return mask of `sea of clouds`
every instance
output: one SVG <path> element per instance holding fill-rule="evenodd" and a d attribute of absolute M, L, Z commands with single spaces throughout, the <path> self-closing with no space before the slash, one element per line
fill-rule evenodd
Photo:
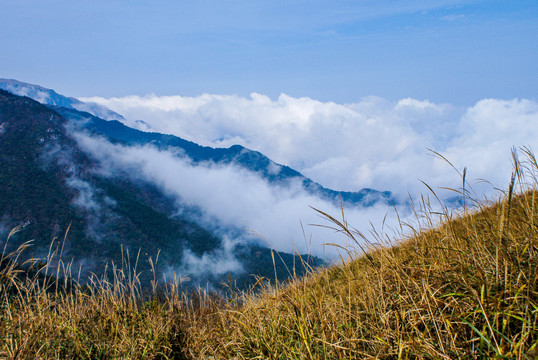
<path fill-rule="evenodd" d="M 432 154 L 428 149 L 441 153 L 461 171 L 467 167 L 470 180 L 486 179 L 496 186 L 505 187 L 511 172 L 511 148 L 525 145 L 538 150 L 538 101 L 529 99 L 484 99 L 469 107 L 464 107 L 408 98 L 393 102 L 377 97 L 369 97 L 350 104 L 322 102 L 309 98 L 295 98 L 283 94 L 276 100 L 254 92 L 249 98 L 231 95 L 169 96 L 131 96 L 109 99 L 96 97 L 81 99 L 103 105 L 125 116 L 127 126 L 175 135 L 205 145 L 216 147 L 226 147 L 237 144 L 259 151 L 278 163 L 288 165 L 323 185 L 336 190 L 357 191 L 365 187 L 391 191 L 398 195 L 417 194 L 426 190 L 419 179 L 435 187 L 456 186 L 460 181 L 456 172 L 442 160 Z"/>
<path fill-rule="evenodd" d="M 429 191 L 422 181 L 437 189 L 443 187 L 460 188 L 462 180 L 459 174 L 467 167 L 467 179 L 478 195 L 494 195 L 495 187 L 506 188 L 512 171 L 511 147 L 527 146 L 538 150 L 538 102 L 528 99 L 484 99 L 469 107 L 464 107 L 407 98 L 394 102 L 371 96 L 353 104 L 322 102 L 309 98 L 294 98 L 283 94 L 277 99 L 254 93 L 248 98 L 230 95 L 172 96 L 131 96 L 119 98 L 85 98 L 80 100 L 98 103 L 123 115 L 125 124 L 139 129 L 171 134 L 208 146 L 225 147 L 237 144 L 262 152 L 276 162 L 290 166 L 323 185 L 336 190 L 357 191 L 365 187 L 392 192 L 402 203 L 396 207 L 402 220 L 412 222 L 413 215 L 404 203 L 410 197 L 417 199 Z M 274 249 L 286 251 L 309 251 L 316 255 L 335 255 L 335 248 L 321 245 L 330 241 L 345 245 L 346 240 L 323 228 L 313 227 L 308 224 L 329 225 L 311 206 L 341 219 L 339 206 L 306 193 L 299 185 L 285 188 L 268 182 L 257 175 L 235 166 L 222 166 L 211 163 L 195 164 L 170 152 L 150 147 L 125 147 L 108 143 L 103 140 L 79 135 L 79 143 L 101 160 L 105 168 L 123 168 L 157 184 L 186 204 L 201 209 L 203 218 L 210 227 L 231 227 L 261 234 Z M 345 208 L 346 221 L 366 235 L 373 226 L 380 231 L 384 225 L 389 234 L 399 227 L 395 209 L 385 203 L 367 208 Z M 455 192 L 437 190 L 442 197 L 455 197 Z M 437 152 L 450 161 L 457 171 L 430 150 Z"/>

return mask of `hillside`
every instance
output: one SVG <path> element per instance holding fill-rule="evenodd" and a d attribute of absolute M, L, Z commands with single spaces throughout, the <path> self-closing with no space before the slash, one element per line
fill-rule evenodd
<path fill-rule="evenodd" d="M 18 225 L 24 225 L 8 245 L 8 250 L 27 240 L 34 240 L 33 257 L 45 257 L 52 238 L 62 238 L 71 223 L 63 254 L 77 263 L 85 261 L 89 271 L 102 271 L 104 262 L 121 261 L 121 245 L 135 253 L 141 246 L 154 257 L 160 248 L 170 254 L 181 252 L 182 242 L 188 240 L 195 252 L 200 253 L 215 246 L 220 241 L 194 223 L 169 217 L 165 210 L 169 202 L 152 185 L 121 179 L 107 179 L 95 173 L 96 163 L 83 152 L 65 129 L 66 120 L 55 112 L 28 98 L 19 97 L 0 91 L 0 115 L 2 130 L 0 146 L 0 212 L 4 229 L 8 230 Z M 177 239 L 182 239 L 179 245 Z"/>
<path fill-rule="evenodd" d="M 93 103 L 86 103 L 72 97 L 67 97 L 60 94 L 51 89 L 48 89 L 38 85 L 30 84 L 11 79 L 6 79 L 0 78 L 0 88 L 16 95 L 28 97 L 43 104 L 82 111 L 89 112 L 103 119 L 110 120 L 119 120 L 123 119 L 122 115 L 116 113 L 100 105 Z"/>
<path fill-rule="evenodd" d="M 385 234 L 369 240 L 369 252 L 363 255 L 351 252 L 354 259 L 344 264 L 311 271 L 309 275 L 278 286 L 261 279 L 254 290 L 223 298 L 203 290 L 188 294 L 180 292 L 177 283 L 169 283 L 166 288 L 142 296 L 134 278 L 121 270 L 115 283 L 97 282 L 89 288 L 75 287 L 66 292 L 44 291 L 54 289 L 55 281 L 24 277 L 17 279 L 7 265 L 1 273 L 3 295 L 9 289 L 16 297 L 3 296 L 0 337 L 4 340 L 0 353 L 6 356 L 68 358 L 161 358 L 190 359 L 209 358 L 222 359 L 285 358 L 308 359 L 359 359 L 372 358 L 395 359 L 474 359 L 479 358 L 538 359 L 538 191 L 527 186 L 538 166 L 531 152 L 525 149 L 528 156 L 526 162 L 516 162 L 516 177 L 504 195 L 494 204 L 478 204 L 457 214 L 445 211 L 441 226 L 430 228 L 437 216 L 425 201 L 417 216 L 421 225 L 393 246 L 380 246 L 387 243 Z M 358 233 L 327 216 L 334 225 L 358 243 L 368 244 Z M 525 178 L 522 168 L 527 170 L 530 178 Z M 8 256 L 2 263 L 10 264 Z"/>

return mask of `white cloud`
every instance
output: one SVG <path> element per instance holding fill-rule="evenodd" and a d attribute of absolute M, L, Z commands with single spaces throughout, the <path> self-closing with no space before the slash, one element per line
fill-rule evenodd
<path fill-rule="evenodd" d="M 365 187 L 391 191 L 402 196 L 424 192 L 424 187 L 417 179 L 423 180 L 434 186 L 458 186 L 460 180 L 455 172 L 440 160 L 430 155 L 428 148 L 442 153 L 460 169 L 467 167 L 472 179 L 484 178 L 500 186 L 506 183 L 511 171 L 510 147 L 525 145 L 538 148 L 538 103 L 533 100 L 509 100 L 485 99 L 466 109 L 447 104 L 437 104 L 430 101 L 407 98 L 394 103 L 378 97 L 367 97 L 356 103 L 342 104 L 323 102 L 308 98 L 294 98 L 283 94 L 275 100 L 255 92 L 248 98 L 231 95 L 171 96 L 158 97 L 154 95 L 107 99 L 101 98 L 86 99 L 106 106 L 126 116 L 126 125 L 135 126 L 135 120 L 142 119 L 155 131 L 173 134 L 204 145 L 228 147 L 236 143 L 261 152 L 277 162 L 291 166 L 325 186 L 339 190 L 357 191 Z"/>
<path fill-rule="evenodd" d="M 65 180 L 69 186 L 77 191 L 77 195 L 73 201 L 76 206 L 83 208 L 89 211 L 100 211 L 101 207 L 99 203 L 95 201 L 95 196 L 93 187 L 88 182 L 74 176 L 73 176 Z"/>
<path fill-rule="evenodd" d="M 212 252 L 206 253 L 200 256 L 196 255 L 189 249 L 185 249 L 182 256 L 181 265 L 179 268 L 171 268 L 166 272 L 165 277 L 170 280 L 175 274 L 183 279 L 190 278 L 198 278 L 210 275 L 217 276 L 232 272 L 237 273 L 244 272 L 243 266 L 236 258 L 234 252 L 236 243 L 224 236 L 221 248 L 217 249 Z"/>
<path fill-rule="evenodd" d="M 453 163 L 461 168 L 467 166 L 475 178 L 481 178 L 493 182 L 496 187 L 505 187 L 512 169 L 510 161 L 511 155 L 510 151 L 512 147 L 527 146 L 534 149 L 538 149 L 538 102 L 524 99 L 507 100 L 485 99 L 468 109 L 458 124 L 461 135 L 452 139 L 445 149 L 445 154 Z"/>
<path fill-rule="evenodd" d="M 397 102 L 395 107 L 397 110 L 404 109 L 418 110 L 419 111 L 430 110 L 434 112 L 442 113 L 444 111 L 444 107 L 433 103 L 427 100 L 423 100 L 423 101 L 411 98 L 406 98 Z"/>

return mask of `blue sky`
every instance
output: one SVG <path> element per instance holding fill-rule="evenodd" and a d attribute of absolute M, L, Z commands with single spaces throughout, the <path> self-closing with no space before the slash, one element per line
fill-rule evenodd
<path fill-rule="evenodd" d="M 483 98 L 536 98 L 538 89 L 538 1 L 445 0 L 271 1 L 181 1 L 177 0 L 133 1 L 0 0 L 0 30 L 2 34 L 0 64 L 0 76 L 42 85 L 72 96 L 122 96 L 132 94 L 182 95 L 195 96 L 203 93 L 247 95 L 255 91 L 276 99 L 282 92 L 295 97 L 307 96 L 323 101 L 354 102 L 368 95 L 374 95 L 393 100 L 409 97 L 468 106 Z"/>

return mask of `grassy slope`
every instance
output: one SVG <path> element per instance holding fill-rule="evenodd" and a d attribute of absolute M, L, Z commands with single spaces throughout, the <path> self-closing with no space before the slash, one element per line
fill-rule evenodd
<path fill-rule="evenodd" d="M 211 354 L 219 358 L 288 358 L 311 359 L 386 358 L 475 358 L 479 357 L 536 358 L 538 342 L 538 192 L 531 192 L 473 214 L 461 217 L 433 230 L 422 232 L 393 248 L 378 249 L 346 265 L 325 269 L 280 289 L 246 299 L 246 305 L 234 311 L 219 311 L 219 321 L 207 319 L 211 327 L 195 327 L 195 347 L 205 354 Z"/>
<path fill-rule="evenodd" d="M 443 225 L 434 229 L 417 230 L 416 234 L 392 248 L 372 248 L 368 254 L 346 264 L 316 271 L 309 276 L 276 288 L 266 286 L 261 293 L 243 293 L 232 299 L 223 299 L 202 291 L 185 296 L 176 285 L 147 296 L 141 296 L 134 276 L 117 269 L 115 283 L 95 282 L 91 288 L 73 287 L 66 293 L 54 291 L 59 284 L 36 276 L 17 276 L 9 257 L 4 257 L 0 269 L 0 345 L 0 357 L 99 358 L 267 358 L 271 359 L 428 358 L 501 358 L 538 359 L 538 192 L 532 191 L 513 197 L 511 188 L 507 197 L 491 207 L 481 207 L 462 216 L 447 215 Z"/>

